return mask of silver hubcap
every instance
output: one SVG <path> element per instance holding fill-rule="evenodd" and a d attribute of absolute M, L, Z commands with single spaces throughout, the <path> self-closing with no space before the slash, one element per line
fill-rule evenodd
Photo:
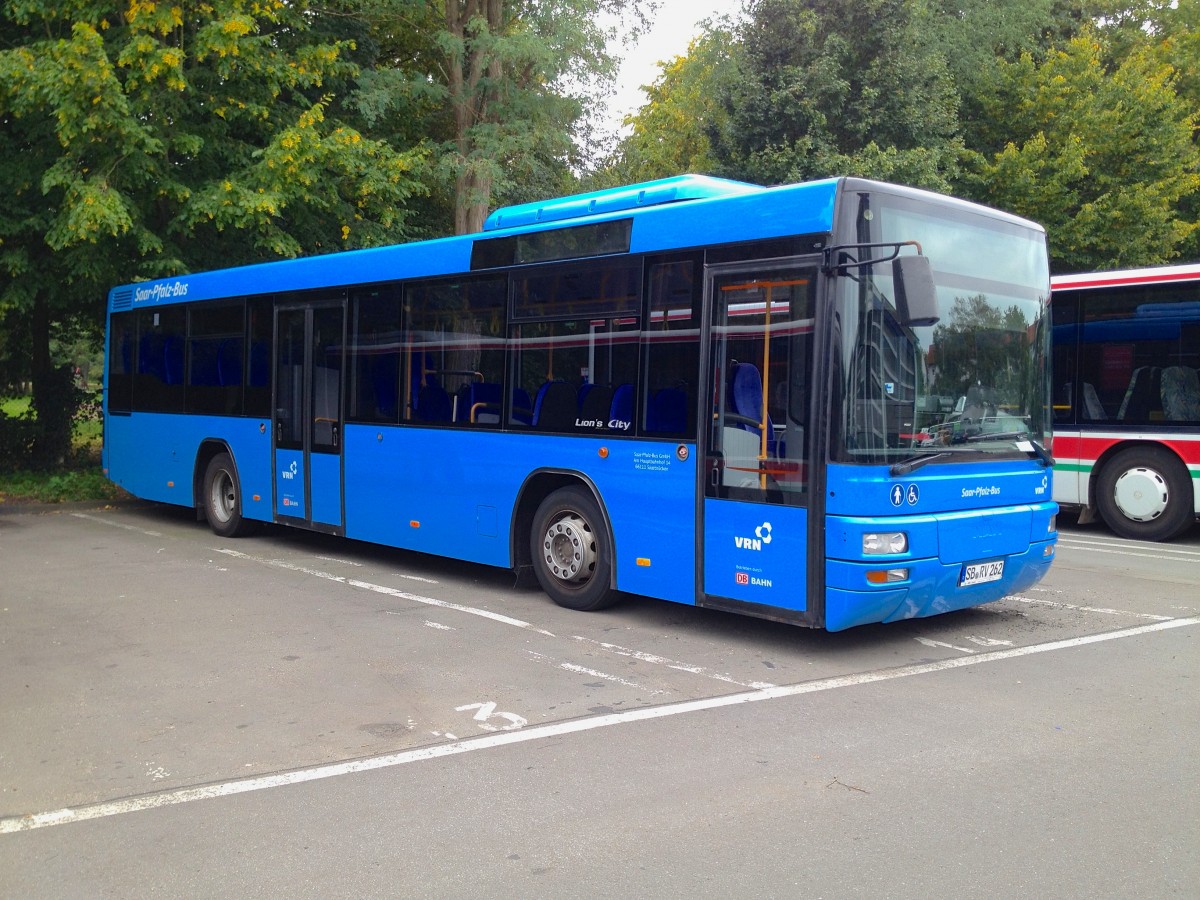
<path fill-rule="evenodd" d="M 1114 500 L 1117 506 L 1126 517 L 1134 521 L 1147 522 L 1155 520 L 1166 511 L 1169 500 L 1168 484 L 1160 473 L 1145 467 L 1136 467 L 1123 472 L 1117 479 L 1114 486 Z"/>
<path fill-rule="evenodd" d="M 213 512 L 221 522 L 229 521 L 236 507 L 236 495 L 232 478 L 227 471 L 219 471 L 214 478 L 211 487 L 211 507 Z"/>
<path fill-rule="evenodd" d="M 543 555 L 548 570 L 559 580 L 569 583 L 586 582 L 594 573 L 596 562 L 596 550 L 594 538 L 586 521 L 572 513 L 568 513 L 553 521 L 543 539 Z"/>

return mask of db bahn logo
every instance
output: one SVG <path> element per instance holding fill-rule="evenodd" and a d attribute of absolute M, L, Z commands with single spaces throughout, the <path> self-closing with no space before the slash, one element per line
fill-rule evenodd
<path fill-rule="evenodd" d="M 744 572 L 736 572 L 735 577 L 736 583 L 740 585 L 748 585 L 750 580 L 749 575 Z"/>

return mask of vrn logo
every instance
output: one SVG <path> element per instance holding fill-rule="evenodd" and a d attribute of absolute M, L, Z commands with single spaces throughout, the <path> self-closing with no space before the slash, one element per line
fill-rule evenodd
<path fill-rule="evenodd" d="M 772 539 L 772 527 L 769 522 L 765 522 L 754 530 L 754 537 L 734 536 L 735 548 L 757 551 L 761 551 L 764 544 L 770 544 Z"/>
<path fill-rule="evenodd" d="M 282 478 L 286 480 L 290 480 L 294 479 L 298 471 L 298 465 L 296 461 L 293 461 L 288 468 L 282 471 L 281 474 Z"/>

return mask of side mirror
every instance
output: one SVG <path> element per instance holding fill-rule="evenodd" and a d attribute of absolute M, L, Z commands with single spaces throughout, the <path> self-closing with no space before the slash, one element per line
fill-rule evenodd
<path fill-rule="evenodd" d="M 897 256 L 892 262 L 894 291 L 898 317 L 902 323 L 911 327 L 935 325 L 940 318 L 931 264 L 928 257 L 917 255 Z"/>

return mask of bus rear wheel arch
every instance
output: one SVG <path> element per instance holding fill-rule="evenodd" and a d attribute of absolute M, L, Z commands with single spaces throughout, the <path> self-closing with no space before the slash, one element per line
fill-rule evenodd
<path fill-rule="evenodd" d="M 206 468 L 202 483 L 200 501 L 205 517 L 212 531 L 219 536 L 231 538 L 243 535 L 249 531 L 249 523 L 242 517 L 242 498 L 240 481 L 234 460 L 228 452 L 223 451 L 213 455 Z"/>
<path fill-rule="evenodd" d="M 530 531 L 530 550 L 534 572 L 542 588 L 557 605 L 579 611 L 594 611 L 610 606 L 618 599 L 610 584 L 612 553 L 606 523 L 599 505 L 582 485 L 558 488 L 542 500 L 534 514 Z"/>
<path fill-rule="evenodd" d="M 1194 522 L 1194 494 L 1188 470 L 1176 456 L 1164 448 L 1152 446 L 1131 446 L 1117 452 L 1103 465 L 1097 482 L 1095 496 L 1096 506 L 1105 523 L 1117 534 L 1128 539 L 1163 541 L 1177 537 Z"/>

